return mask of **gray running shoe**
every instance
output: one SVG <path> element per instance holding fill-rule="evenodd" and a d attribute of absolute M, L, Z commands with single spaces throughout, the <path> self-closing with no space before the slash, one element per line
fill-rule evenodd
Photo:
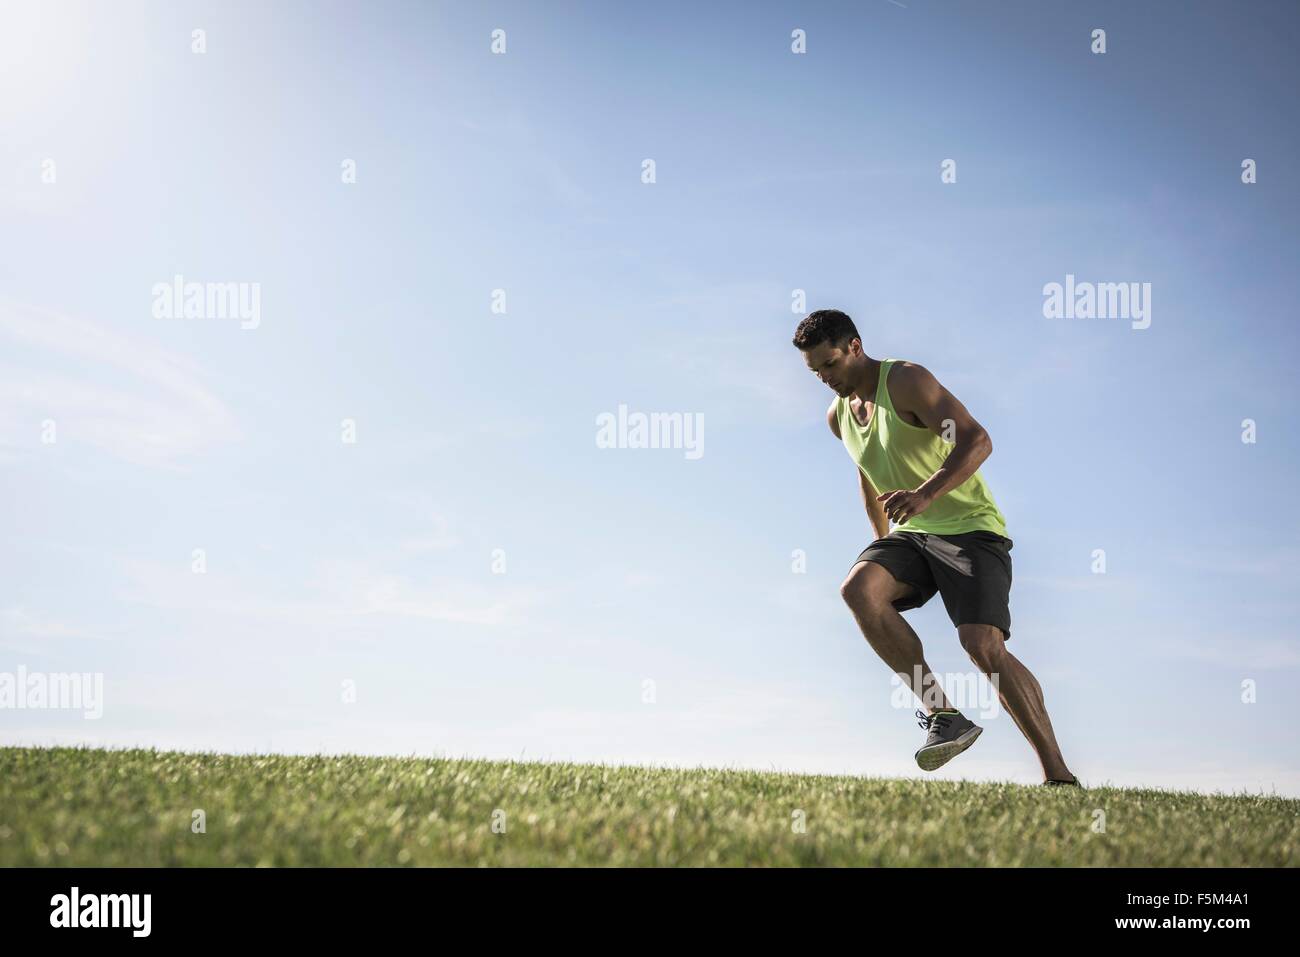
<path fill-rule="evenodd" d="M 918 709 L 915 714 L 920 719 L 919 724 L 928 731 L 926 743 L 915 754 L 918 765 L 925 771 L 935 770 L 971 746 L 982 732 L 982 728 L 967 719 L 958 711 L 939 711 L 929 715 Z"/>

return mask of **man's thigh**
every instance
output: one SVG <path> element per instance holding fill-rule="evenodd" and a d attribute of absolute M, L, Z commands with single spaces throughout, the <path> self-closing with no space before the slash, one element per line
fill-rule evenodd
<path fill-rule="evenodd" d="M 937 592 L 937 584 L 918 539 L 909 537 L 909 533 L 892 533 L 875 541 L 862 552 L 852 567 L 845 585 L 846 598 L 851 593 L 867 598 L 889 601 L 898 612 L 922 606 Z"/>
<path fill-rule="evenodd" d="M 991 625 L 1001 630 L 1006 641 L 1010 638 L 1009 594 L 1012 580 L 1012 571 L 1010 554 L 1011 540 L 993 533 L 982 531 L 948 536 L 930 535 L 925 544 L 926 557 L 949 616 L 954 625 Z"/>

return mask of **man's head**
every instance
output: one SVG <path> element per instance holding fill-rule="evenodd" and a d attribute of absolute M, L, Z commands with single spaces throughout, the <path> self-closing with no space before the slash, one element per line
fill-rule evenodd
<path fill-rule="evenodd" d="M 841 397 L 847 397 L 853 393 L 866 367 L 866 358 L 859 334 L 851 318 L 840 310 L 819 310 L 811 313 L 800 322 L 794 335 L 793 344 L 803 352 L 806 365 Z"/>

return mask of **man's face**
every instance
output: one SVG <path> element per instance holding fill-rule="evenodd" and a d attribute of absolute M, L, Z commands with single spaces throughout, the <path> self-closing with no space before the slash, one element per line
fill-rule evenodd
<path fill-rule="evenodd" d="M 856 377 L 854 373 L 855 358 L 853 345 L 857 340 L 853 340 L 841 346 L 836 346 L 829 343 L 822 343 L 804 353 L 806 365 L 840 397 L 846 397 L 852 394 Z"/>

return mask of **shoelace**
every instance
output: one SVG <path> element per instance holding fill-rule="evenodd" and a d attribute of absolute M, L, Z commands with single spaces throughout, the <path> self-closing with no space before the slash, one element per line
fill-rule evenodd
<path fill-rule="evenodd" d="M 918 709 L 915 713 L 916 717 L 922 719 L 917 723 L 922 727 L 932 732 L 951 723 L 951 715 L 945 714 L 938 714 L 928 715 L 922 710 Z"/>

